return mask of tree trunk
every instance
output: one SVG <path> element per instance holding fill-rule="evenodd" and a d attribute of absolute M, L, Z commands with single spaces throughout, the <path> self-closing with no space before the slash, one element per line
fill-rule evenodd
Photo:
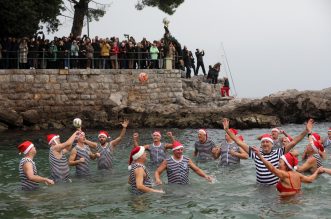
<path fill-rule="evenodd" d="M 83 25 L 85 16 L 86 16 L 88 8 L 88 5 L 89 1 L 87 0 L 80 0 L 74 7 L 75 10 L 74 13 L 73 23 L 71 33 L 72 33 L 74 38 L 78 37 L 76 36 L 81 36 L 82 32 Z"/>

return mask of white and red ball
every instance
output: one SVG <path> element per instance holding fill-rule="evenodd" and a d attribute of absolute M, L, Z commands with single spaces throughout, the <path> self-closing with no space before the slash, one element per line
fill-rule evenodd
<path fill-rule="evenodd" d="M 73 126 L 76 128 L 80 128 L 82 124 L 82 120 L 79 118 L 75 118 L 73 121 Z"/>
<path fill-rule="evenodd" d="M 140 73 L 138 78 L 141 83 L 147 82 L 148 81 L 148 77 L 147 73 L 143 72 Z"/>

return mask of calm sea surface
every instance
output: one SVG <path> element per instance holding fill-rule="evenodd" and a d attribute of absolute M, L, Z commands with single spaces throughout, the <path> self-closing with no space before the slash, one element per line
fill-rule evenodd
<path fill-rule="evenodd" d="M 166 194 L 147 194 L 137 197 L 131 195 L 128 190 L 128 175 L 127 166 L 130 149 L 132 148 L 132 133 L 137 130 L 140 134 L 140 144 L 147 144 L 152 142 L 151 134 L 154 129 L 144 129 L 138 130 L 128 129 L 126 136 L 115 152 L 115 166 L 113 172 L 97 172 L 95 160 L 91 163 L 92 175 L 90 179 L 83 180 L 72 177 L 73 182 L 68 184 L 62 184 L 49 187 L 42 184 L 40 190 L 33 192 L 21 192 L 18 174 L 18 165 L 21 157 L 15 147 L 24 140 L 32 140 L 37 147 L 37 155 L 35 159 L 39 175 L 49 176 L 48 150 L 45 141 L 45 132 L 8 132 L 0 133 L 0 218 L 139 218 L 231 218 L 331 218 L 331 175 L 322 175 L 312 184 L 303 184 L 303 194 L 287 200 L 280 200 L 275 187 L 258 186 L 255 181 L 255 170 L 254 163 L 250 159 L 242 161 L 240 167 L 230 168 L 217 168 L 217 162 L 198 164 L 205 171 L 217 179 L 212 185 L 191 171 L 190 175 L 191 185 L 185 186 L 161 185 Z M 173 129 L 175 136 L 185 145 L 185 155 L 192 157 L 194 143 L 197 139 L 197 130 L 189 129 Z M 241 131 L 248 145 L 260 145 L 255 136 L 269 131 L 268 129 L 254 129 Z M 224 139 L 224 131 L 220 129 L 208 129 L 209 137 L 217 143 Z M 303 130 L 304 125 L 287 125 L 281 127 L 294 137 Z M 325 137 L 330 123 L 317 123 L 313 129 Z M 88 139 L 96 140 L 97 130 L 87 130 Z M 296 146 L 301 153 L 307 143 L 306 139 Z M 71 134 L 70 130 L 59 132 L 63 140 Z M 323 166 L 331 168 L 330 153 Z M 117 137 L 120 130 L 110 131 L 111 137 Z M 161 129 L 164 135 L 169 130 Z M 70 168 L 73 177 L 75 168 Z M 166 183 L 166 175 L 164 171 L 163 178 Z M 170 141 L 165 136 L 163 142 Z"/>

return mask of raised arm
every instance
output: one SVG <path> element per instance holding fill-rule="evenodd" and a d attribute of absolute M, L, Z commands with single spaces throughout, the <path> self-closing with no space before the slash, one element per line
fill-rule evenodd
<path fill-rule="evenodd" d="M 167 149 L 171 149 L 173 145 L 173 143 L 175 140 L 174 136 L 173 136 L 172 132 L 167 132 L 167 136 L 171 139 L 171 143 L 169 143 L 165 144 L 165 148 Z"/>
<path fill-rule="evenodd" d="M 63 152 L 65 153 L 69 151 L 70 150 L 73 143 L 76 137 L 80 132 L 81 131 L 77 131 L 72 134 L 72 135 L 66 142 L 55 145 L 53 147 L 55 151 L 60 152 L 61 150 L 65 150 Z"/>
<path fill-rule="evenodd" d="M 239 146 L 247 153 L 249 153 L 249 147 L 246 143 L 242 141 L 235 135 L 230 131 L 229 130 L 229 120 L 225 118 L 224 117 L 222 124 L 223 122 L 223 127 L 226 132 L 235 143 Z"/>
<path fill-rule="evenodd" d="M 165 159 L 160 165 L 155 172 L 154 176 L 155 178 L 155 184 L 158 185 L 162 184 L 161 178 L 160 177 L 162 173 L 167 167 L 167 162 Z"/>
<path fill-rule="evenodd" d="M 89 140 L 85 139 L 84 143 L 86 143 L 89 147 L 94 148 L 98 147 L 97 146 L 97 143 L 95 142 L 93 142 Z"/>
<path fill-rule="evenodd" d="M 129 122 L 130 121 L 126 119 L 121 123 L 122 126 L 122 130 L 120 134 L 116 139 L 112 140 L 110 144 L 113 146 L 111 147 L 116 147 L 118 145 L 125 135 L 127 126 L 128 126 Z"/>
<path fill-rule="evenodd" d="M 138 141 L 139 135 L 139 134 L 135 132 L 133 135 L 133 139 L 134 147 L 140 146 L 139 145 Z"/>
<path fill-rule="evenodd" d="M 284 171 L 280 170 L 274 166 L 268 161 L 260 154 L 259 148 L 258 148 L 255 146 L 253 146 L 252 149 L 255 153 L 260 159 L 267 168 L 268 170 L 281 179 L 282 179 L 286 178 L 287 174 L 286 171 Z"/>
<path fill-rule="evenodd" d="M 212 182 L 212 178 L 206 174 L 206 173 L 193 163 L 191 159 L 189 159 L 189 165 L 192 170 L 197 174 L 202 177 L 206 179 L 207 181 Z"/>
<path fill-rule="evenodd" d="M 306 127 L 304 131 L 302 133 L 295 137 L 294 138 L 290 143 L 285 146 L 285 153 L 289 152 L 294 146 L 304 138 L 307 134 L 311 132 L 314 124 L 314 120 L 313 119 L 309 119 L 306 125 Z"/>

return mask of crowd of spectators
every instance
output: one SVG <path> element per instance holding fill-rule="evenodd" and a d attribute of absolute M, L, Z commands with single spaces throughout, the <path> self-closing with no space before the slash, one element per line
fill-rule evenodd
<path fill-rule="evenodd" d="M 11 37 L 0 39 L 0 68 L 5 69 L 11 69 L 15 68 L 28 69 L 47 68 L 52 69 L 56 68 L 65 69 L 83 68 L 106 69 L 160 69 L 165 68 L 165 58 L 171 60 L 171 68 L 181 69 L 188 68 L 192 68 L 192 64 L 187 63 L 194 63 L 194 59 L 191 52 L 186 49 L 182 50 L 180 44 L 175 40 L 166 36 L 160 40 L 148 41 L 145 37 L 141 41 L 137 41 L 131 36 L 125 35 L 125 39 L 121 40 L 117 37 L 98 38 L 100 37 L 89 38 L 85 35 L 82 37 L 54 37 L 54 40 L 45 39 L 44 33 L 40 32 L 32 38 L 19 38 Z M 186 64 L 184 67 L 184 59 Z"/>

